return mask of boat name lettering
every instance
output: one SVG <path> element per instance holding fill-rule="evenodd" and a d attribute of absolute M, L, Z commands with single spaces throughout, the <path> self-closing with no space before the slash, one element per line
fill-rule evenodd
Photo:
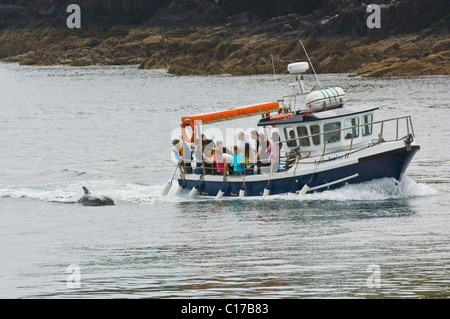
<path fill-rule="evenodd" d="M 344 155 L 340 155 L 330 156 L 327 158 L 323 158 L 319 160 L 315 160 L 314 164 L 316 165 L 320 164 L 324 164 L 324 163 L 340 159 L 345 159 L 349 158 L 350 153 L 345 153 Z"/>

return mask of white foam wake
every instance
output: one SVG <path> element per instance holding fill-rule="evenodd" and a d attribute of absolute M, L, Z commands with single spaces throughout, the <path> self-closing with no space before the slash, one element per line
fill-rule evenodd
<path fill-rule="evenodd" d="M 86 186 L 90 190 L 92 194 L 104 195 L 110 197 L 116 201 L 122 202 L 139 203 L 153 203 L 169 201 L 174 199 L 174 196 L 164 197 L 160 195 L 164 185 L 147 185 L 132 183 L 125 183 L 117 181 L 91 181 L 87 182 L 77 181 L 76 182 L 54 183 L 26 186 L 28 185 L 0 185 L 0 198 L 26 199 L 39 200 L 48 202 L 67 203 L 74 203 L 83 196 L 82 186 Z M 174 195 L 175 190 L 171 190 L 170 195 Z"/>
<path fill-rule="evenodd" d="M 214 200 L 214 197 L 200 197 L 190 199 L 186 192 L 177 193 L 178 186 L 175 180 L 168 196 L 161 196 L 165 184 L 155 185 L 148 185 L 112 180 L 114 181 L 98 181 L 53 183 L 38 185 L 26 186 L 16 185 L 0 186 L 0 198 L 29 199 L 62 203 L 73 203 L 83 196 L 82 186 L 86 186 L 92 193 L 111 197 L 117 202 L 148 204 L 205 200 Z M 289 196 L 285 194 L 266 197 L 248 197 L 243 200 L 271 200 L 275 199 L 313 201 L 323 201 L 327 200 L 340 201 L 365 200 L 363 201 L 408 198 L 420 196 L 431 196 L 439 194 L 436 190 L 425 184 L 416 182 L 407 175 L 400 182 L 390 178 L 380 179 L 358 184 L 349 184 L 337 189 L 303 195 L 297 195 Z M 236 200 L 236 197 L 223 197 L 223 200 Z"/>
<path fill-rule="evenodd" d="M 384 178 L 357 184 L 348 184 L 342 187 L 336 189 L 313 193 L 309 193 L 305 195 L 291 196 L 285 196 L 286 199 L 320 201 L 324 200 L 339 201 L 355 201 L 359 200 L 368 201 L 372 201 L 394 199 L 410 198 L 422 196 L 433 196 L 438 194 L 438 192 L 426 184 L 416 182 L 408 176 L 404 176 L 401 181 L 398 181 L 393 178 Z"/>

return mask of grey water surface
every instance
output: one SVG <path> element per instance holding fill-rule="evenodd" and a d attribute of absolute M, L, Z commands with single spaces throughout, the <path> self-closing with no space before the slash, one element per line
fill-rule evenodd
<path fill-rule="evenodd" d="M 291 91 L 292 77 L 288 75 L 228 76 L 173 76 L 162 70 L 140 70 L 135 66 L 93 67 L 48 67 L 20 66 L 14 63 L 0 63 L 0 298 L 386 298 L 448 298 L 450 294 L 450 219 L 448 199 L 450 194 L 450 76 L 394 78 L 350 78 L 346 74 L 318 75 L 323 85 L 342 87 L 347 93 L 349 104 L 371 104 L 379 107 L 376 119 L 412 115 L 415 134 L 421 148 L 401 181 L 384 179 L 302 197 L 281 195 L 267 198 L 226 199 L 218 202 L 210 198 L 189 199 L 186 193 L 176 194 L 176 184 L 167 197 L 159 195 L 176 168 L 171 159 L 171 139 L 177 135 L 181 116 L 266 101 L 275 101 Z M 74 202 L 83 195 L 83 184 L 92 192 L 112 197 L 117 205 L 104 207 L 85 207 Z M 256 126 L 258 117 L 236 121 L 236 125 L 245 128 Z M 306 85 L 314 85 L 314 77 L 306 75 Z"/>

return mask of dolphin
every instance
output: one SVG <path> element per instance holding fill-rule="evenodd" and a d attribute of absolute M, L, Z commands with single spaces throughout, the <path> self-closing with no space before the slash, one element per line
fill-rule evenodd
<path fill-rule="evenodd" d="M 89 190 L 85 187 L 83 186 L 84 193 L 83 197 L 78 200 L 78 204 L 79 202 L 85 206 L 102 206 L 115 205 L 114 201 L 110 198 L 105 196 L 98 196 L 91 194 Z"/>

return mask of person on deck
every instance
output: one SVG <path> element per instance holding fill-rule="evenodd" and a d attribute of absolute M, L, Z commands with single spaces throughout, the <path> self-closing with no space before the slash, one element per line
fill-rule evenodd
<path fill-rule="evenodd" d="M 202 136 L 202 154 L 203 162 L 204 174 L 212 174 L 213 172 L 214 152 L 215 146 L 216 146 L 213 140 L 207 139 L 205 135 L 203 133 Z"/>
<path fill-rule="evenodd" d="M 270 155 L 269 154 L 270 172 L 274 173 L 278 172 L 280 162 L 282 143 L 279 135 L 278 132 L 273 132 L 272 135 L 272 141 L 269 145 L 267 151 Z"/>
<path fill-rule="evenodd" d="M 193 165 L 194 169 L 193 170 L 194 174 L 203 174 L 202 155 L 202 150 L 201 141 L 197 139 L 197 140 L 194 141 L 193 146 L 193 152 L 192 150 L 193 158 Z"/>
<path fill-rule="evenodd" d="M 223 142 L 221 141 L 217 141 L 216 143 L 216 147 L 214 159 L 214 162 L 217 174 L 218 173 L 223 173 L 224 171 L 224 161 L 223 150 L 224 152 Z"/>
<path fill-rule="evenodd" d="M 235 175 L 244 175 L 244 157 L 243 153 L 239 150 L 238 146 L 234 146 L 234 152 L 233 157 L 232 166 L 234 170 Z"/>
<path fill-rule="evenodd" d="M 256 154 L 253 158 L 252 161 L 257 163 L 257 174 L 261 174 L 262 169 L 261 168 L 265 166 L 270 166 L 270 163 L 268 163 L 268 155 L 267 150 L 269 143 L 266 138 L 266 137 L 263 133 L 259 133 L 258 136 L 258 141 Z M 264 174 L 265 173 L 269 171 L 266 169 L 263 169 Z"/>
<path fill-rule="evenodd" d="M 289 133 L 289 139 L 291 140 L 286 142 L 287 146 L 292 148 L 297 147 L 297 141 L 295 139 L 295 134 L 294 130 L 290 130 Z"/>
<path fill-rule="evenodd" d="M 191 155 L 192 157 L 191 151 L 189 147 L 185 142 L 184 140 L 181 141 L 175 138 L 172 142 L 173 147 L 172 150 L 179 165 L 184 168 L 186 169 L 187 173 L 190 173 L 191 169 Z"/>
<path fill-rule="evenodd" d="M 237 135 L 237 145 L 240 152 L 241 153 L 243 153 L 245 150 L 245 144 L 248 143 L 248 142 L 245 136 L 243 131 L 240 131 Z"/>
<path fill-rule="evenodd" d="M 251 160 L 250 154 L 251 152 L 250 144 L 246 142 L 245 146 L 244 157 L 244 161 L 245 175 L 253 175 L 254 173 L 254 164 Z"/>

